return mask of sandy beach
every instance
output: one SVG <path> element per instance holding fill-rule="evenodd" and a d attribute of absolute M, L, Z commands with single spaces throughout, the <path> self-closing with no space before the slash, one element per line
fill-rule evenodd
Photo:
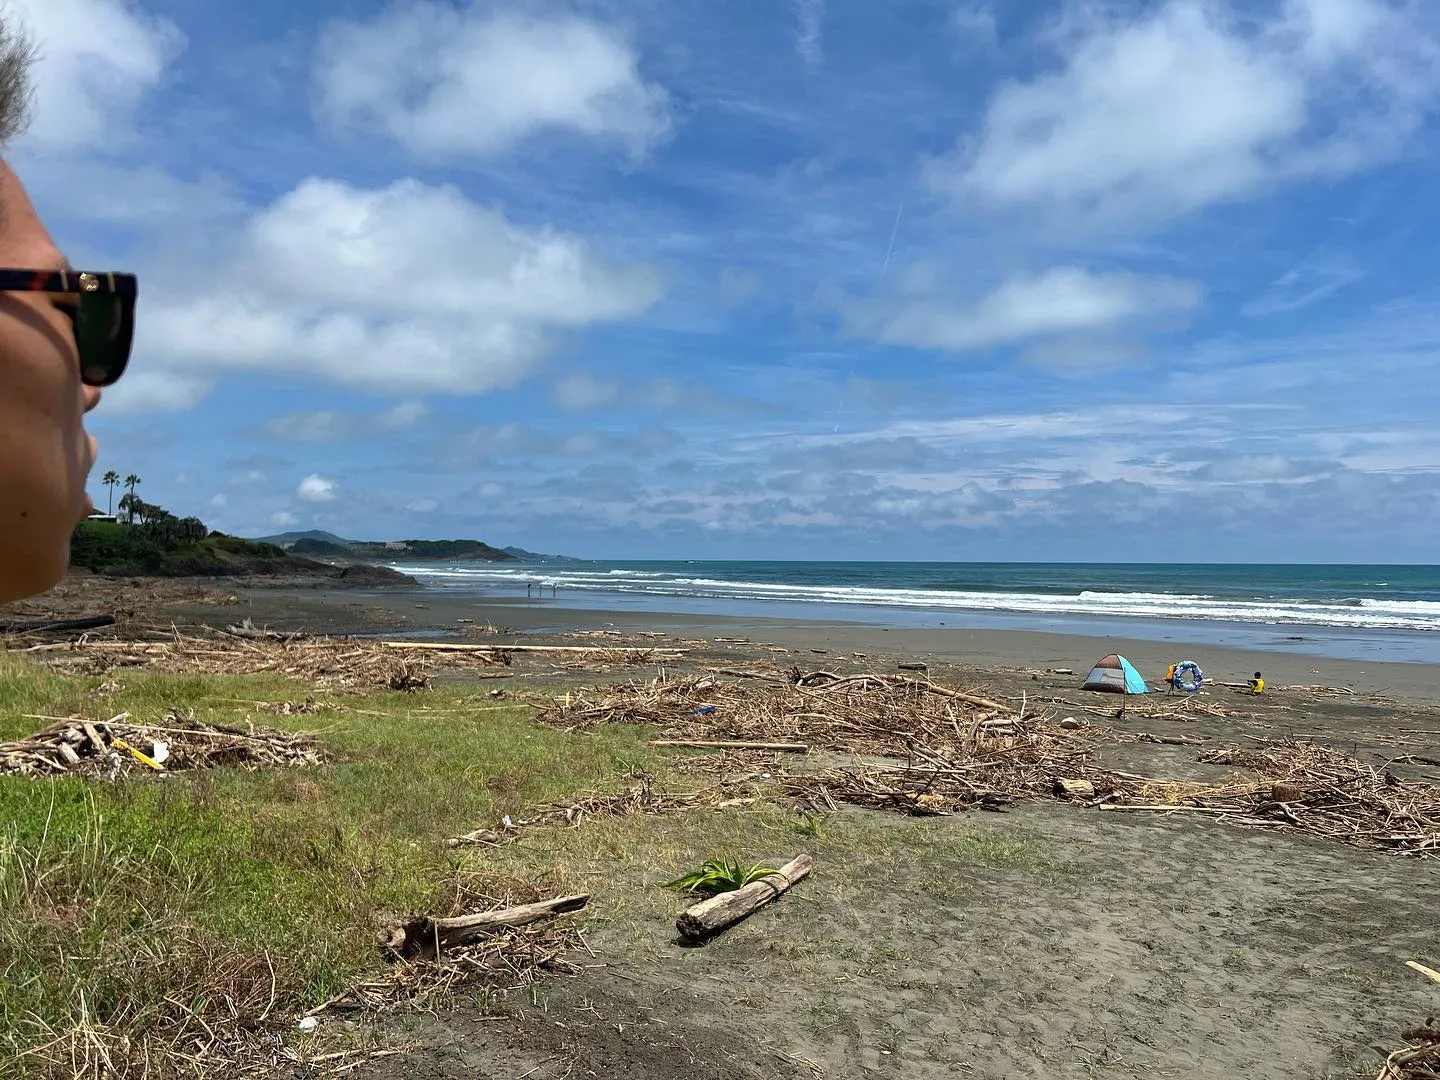
<path fill-rule="evenodd" d="M 1112 651 L 1126 655 L 1152 684 L 1159 684 L 1169 664 L 1184 658 L 1198 661 L 1211 682 L 1244 682 L 1258 669 L 1272 686 L 1320 684 L 1415 701 L 1440 702 L 1440 669 L 1436 665 L 1402 662 L 1344 660 L 1304 653 L 1305 642 L 1293 643 L 1290 651 L 1232 648 L 1184 640 L 1186 624 L 1177 623 L 1174 641 L 1156 642 L 1113 637 L 1001 629 L 884 627 L 819 619 L 775 619 L 568 607 L 561 601 L 461 597 L 429 590 L 340 591 L 255 588 L 236 591 L 238 616 L 278 629 L 325 633 L 374 633 L 398 630 L 416 633 L 463 634 L 476 625 L 502 628 L 495 641 L 543 640 L 573 631 L 612 631 L 624 635 L 658 632 L 677 639 L 781 645 L 809 655 L 860 654 L 886 664 L 921 661 L 982 673 L 1063 667 L 1083 674 L 1095 660 Z M 204 617 L 206 608 L 180 605 L 173 610 L 189 618 Z"/>
<path fill-rule="evenodd" d="M 579 973 L 507 998 L 387 1022 L 385 1037 L 408 1049 L 350 1072 L 374 1080 L 425 1077 L 797 1078 L 949 1077 L 1368 1080 L 1406 1027 L 1434 1011 L 1434 992 L 1404 962 L 1436 963 L 1433 856 L 1422 848 L 1405 856 L 1340 832 L 1237 823 L 1241 810 L 1055 798 L 1045 771 L 1038 790 L 1013 800 L 903 813 L 844 801 L 804 802 L 605 817 L 464 856 L 464 873 L 596 893 Z M 1440 692 L 1432 665 L 1331 660 L 1276 652 L 1007 630 L 891 628 L 833 622 L 608 611 L 533 600 L 480 601 L 429 591 L 150 586 L 98 581 L 80 584 L 58 610 L 124 609 L 116 635 L 201 634 L 241 622 L 285 633 L 374 636 L 407 644 L 603 646 L 611 653 L 513 651 L 497 667 L 448 670 L 437 653 L 433 678 L 467 705 L 424 722 L 484 733 L 496 708 L 552 709 L 558 701 L 645 697 L 653 687 L 692 686 L 693 697 L 667 711 L 646 705 L 646 725 L 705 724 L 727 737 L 726 710 L 694 707 L 715 679 L 733 680 L 731 703 L 799 697 L 796 725 L 832 705 L 796 691 L 792 678 L 901 678 L 900 665 L 927 665 L 919 679 L 1037 719 L 1055 739 L 1078 730 L 1084 747 L 1041 768 L 1095 770 L 1138 787 L 1193 791 L 1252 783 L 1253 775 L 1224 761 L 1225 750 L 1314 745 L 1422 800 L 1440 784 Z M 803 846 L 820 869 L 788 897 L 700 948 L 677 948 L 671 900 L 656 887 L 681 865 L 716 852 L 781 861 Z M 898 779 L 915 757 L 958 754 L 946 727 L 916 747 L 892 742 L 882 754 L 848 751 L 847 727 L 822 722 L 808 754 L 695 752 L 678 760 L 683 788 L 873 766 Z M 1123 698 L 1078 690 L 1089 664 L 1118 649 L 1154 681 L 1171 660 L 1195 658 L 1209 675 L 1202 695 Z M 466 783 L 511 793 L 529 767 L 499 769 L 479 758 L 462 762 Z M 345 724 L 345 697 L 297 686 L 331 700 L 323 727 Z M 1301 791 L 1338 798 L 1321 775 L 1300 773 Z M 1236 686 L 1259 668 L 1271 689 L 1257 698 Z M 492 822 L 440 820 L 433 825 L 445 837 Z M 285 649 L 230 637 L 229 650 Z M 567 731 L 571 754 L 597 734 Z M 1392 815 L 1380 830 L 1425 828 Z"/>

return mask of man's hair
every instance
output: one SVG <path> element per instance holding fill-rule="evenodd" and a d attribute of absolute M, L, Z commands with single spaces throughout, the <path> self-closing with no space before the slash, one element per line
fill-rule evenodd
<path fill-rule="evenodd" d="M 0 146 L 7 144 L 26 129 L 29 122 L 32 97 L 31 69 L 36 56 L 36 47 L 25 32 L 14 27 L 4 14 L 0 12 Z"/>

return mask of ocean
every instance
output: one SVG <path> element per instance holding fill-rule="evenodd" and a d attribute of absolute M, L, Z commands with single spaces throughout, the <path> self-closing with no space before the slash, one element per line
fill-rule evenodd
<path fill-rule="evenodd" d="M 696 561 L 527 564 L 403 563 L 390 564 L 432 588 L 478 596 L 518 598 L 543 582 L 546 602 L 572 607 L 851 621 L 883 625 L 1027 629 L 1156 640 L 1196 641 L 1358 658 L 1440 662 L 1440 566 L 1228 565 Z"/>

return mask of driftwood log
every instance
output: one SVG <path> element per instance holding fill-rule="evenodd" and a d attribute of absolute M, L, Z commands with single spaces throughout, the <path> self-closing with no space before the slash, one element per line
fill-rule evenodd
<path fill-rule="evenodd" d="M 1055 780 L 1055 794 L 1062 797 L 1091 799 L 1096 795 L 1094 784 L 1089 780 L 1058 777 Z"/>
<path fill-rule="evenodd" d="M 809 745 L 804 743 L 709 740 L 662 740 L 651 740 L 650 745 L 659 747 L 745 750 L 802 753 L 808 753 Z"/>
<path fill-rule="evenodd" d="M 802 853 L 775 873 L 732 891 L 724 893 L 689 907 L 677 919 L 677 929 L 686 939 L 697 940 L 711 936 L 742 919 L 778 897 L 811 872 L 813 861 L 810 855 Z"/>
<path fill-rule="evenodd" d="M 584 908 L 589 902 L 589 894 L 576 894 L 539 902 L 449 918 L 418 917 L 391 925 L 380 933 L 381 952 L 399 959 L 433 959 L 445 949 L 463 946 L 499 930 L 517 927 Z"/>

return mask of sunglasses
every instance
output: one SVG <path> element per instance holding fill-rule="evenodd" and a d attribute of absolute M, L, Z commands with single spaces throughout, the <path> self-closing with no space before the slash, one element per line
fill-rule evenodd
<path fill-rule="evenodd" d="M 138 287 L 136 275 L 121 273 L 97 273 L 61 270 L 0 269 L 0 292 L 37 292 L 76 295 L 74 307 L 65 306 L 72 322 L 79 358 L 82 383 L 96 387 L 110 386 L 121 377 L 129 360 L 133 337 L 134 313 Z"/>

